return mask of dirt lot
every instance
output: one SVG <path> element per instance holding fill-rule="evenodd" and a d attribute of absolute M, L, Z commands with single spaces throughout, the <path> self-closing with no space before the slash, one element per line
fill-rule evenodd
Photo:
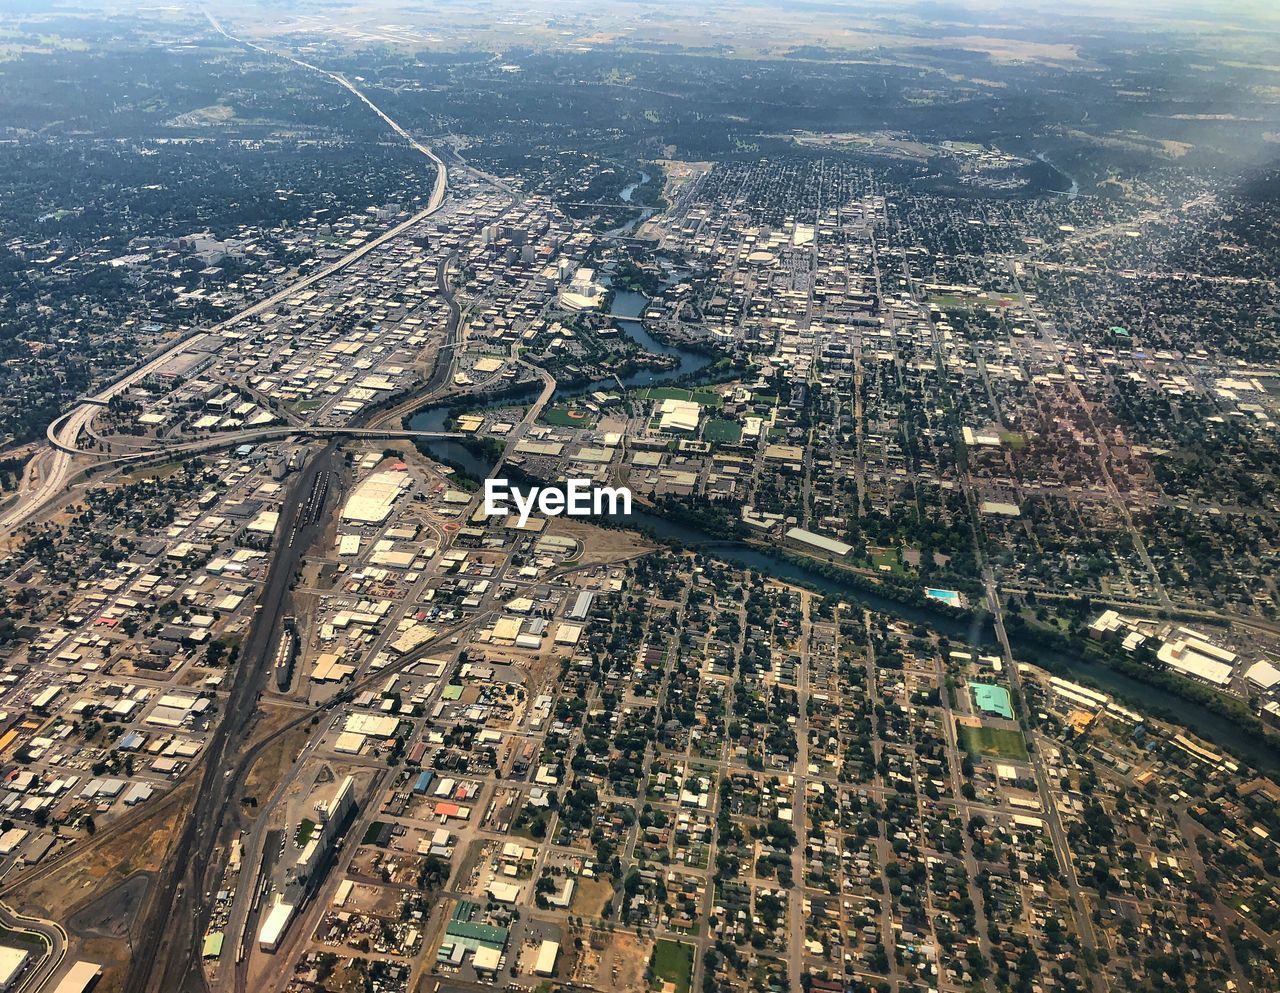
<path fill-rule="evenodd" d="M 480 826 L 496 832 L 505 833 L 513 820 L 523 793 L 517 789 L 498 789 L 492 798 Z"/>
<path fill-rule="evenodd" d="M 103 966 L 102 977 L 93 988 L 95 993 L 116 993 L 122 988 L 127 972 L 129 960 L 128 946 L 122 941 L 115 941 L 99 938 L 75 942 L 68 946 L 68 960 L 83 959 L 99 963 Z"/>
<path fill-rule="evenodd" d="M 613 894 L 613 887 L 608 881 L 601 879 L 589 879 L 578 876 L 572 902 L 572 913 L 586 917 L 599 917 L 605 905 Z"/>
<path fill-rule="evenodd" d="M 104 903 L 119 899 L 120 909 L 134 915 L 139 912 L 142 883 L 129 885 L 130 876 L 139 881 L 162 866 L 178 825 L 188 812 L 195 785 L 183 784 L 157 806 L 150 816 L 124 831 L 95 841 L 47 875 L 22 886 L 5 897 L 17 910 L 64 922 L 82 908 L 87 910 L 86 922 L 94 931 L 102 921 L 93 920 Z M 95 988 L 100 993 L 114 993 L 122 987 L 130 955 L 124 937 L 97 936 L 80 938 L 72 934 L 68 949 L 69 959 L 84 958 L 103 964 L 103 976 Z"/>
<path fill-rule="evenodd" d="M 307 723 L 279 737 L 264 748 L 246 777 L 245 794 L 258 796 L 260 803 L 283 778 L 292 765 L 294 758 L 306 743 L 313 729 Z M 297 711 L 286 708 L 278 709 L 296 718 Z"/>
<path fill-rule="evenodd" d="M 354 886 L 348 899 L 342 910 L 346 912 L 354 913 L 359 912 L 389 918 L 397 918 L 402 895 L 400 891 L 386 887 L 373 886 L 365 883 L 361 883 Z"/>
<path fill-rule="evenodd" d="M 618 993 L 643 993 L 647 988 L 645 973 L 653 948 L 653 940 L 638 938 L 631 932 L 592 931 L 575 963 L 572 977 L 574 981 Z"/>
<path fill-rule="evenodd" d="M 178 787 L 172 797 L 163 799 L 151 816 L 120 833 L 111 832 L 101 843 L 95 842 L 48 874 L 21 888 L 17 909 L 29 909 L 55 920 L 64 920 L 74 909 L 86 904 L 134 873 L 157 871 L 162 865 L 181 815 L 185 815 L 196 786 L 189 783 Z"/>
<path fill-rule="evenodd" d="M 80 935 L 107 938 L 122 938 L 132 927 L 137 911 L 142 905 L 148 893 L 151 877 L 145 873 L 135 873 L 114 887 L 105 890 L 101 895 L 79 909 L 66 922 L 67 929 Z"/>
<path fill-rule="evenodd" d="M 389 874 L 389 882 L 397 885 L 411 886 L 416 884 L 425 862 L 424 858 L 404 853 L 389 853 L 371 846 L 361 846 L 357 851 L 351 863 L 348 876 L 361 881 L 373 881 L 383 879 L 383 869 Z"/>
<path fill-rule="evenodd" d="M 366 989 L 367 966 L 362 960 L 329 954 L 322 957 L 323 988 L 334 993 L 360 993 Z"/>
<path fill-rule="evenodd" d="M 566 516 L 548 518 L 546 533 L 571 538 L 577 541 L 585 549 L 578 560 L 584 564 L 611 562 L 635 556 L 653 550 L 656 546 L 631 532 L 600 528 L 579 519 L 573 519 Z"/>

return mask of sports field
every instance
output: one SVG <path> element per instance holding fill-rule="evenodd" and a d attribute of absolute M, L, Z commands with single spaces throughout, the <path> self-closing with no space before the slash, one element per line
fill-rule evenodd
<path fill-rule="evenodd" d="M 704 440 L 711 443 L 736 444 L 741 440 L 742 428 L 737 422 L 722 418 L 711 418 L 705 425 L 703 436 Z"/>
<path fill-rule="evenodd" d="M 588 428 L 594 426 L 596 420 L 592 412 L 569 406 L 554 406 L 543 412 L 541 419 L 546 423 L 556 426 Z"/>
<path fill-rule="evenodd" d="M 676 387 L 652 387 L 639 391 L 638 395 L 645 399 L 654 400 L 673 399 L 691 401 L 707 407 L 718 408 L 722 405 L 722 398 L 713 391 L 702 389 L 688 389 Z"/>
<path fill-rule="evenodd" d="M 1027 761 L 1028 755 L 1025 741 L 1020 731 L 987 727 L 977 727 L 958 725 L 957 729 L 959 745 L 971 754 L 989 756 L 1014 760 Z"/>
<path fill-rule="evenodd" d="M 654 950 L 652 964 L 653 975 L 658 982 L 669 981 L 674 985 L 676 993 L 689 993 L 693 967 L 693 946 L 667 939 L 661 939 L 656 942 Z"/>

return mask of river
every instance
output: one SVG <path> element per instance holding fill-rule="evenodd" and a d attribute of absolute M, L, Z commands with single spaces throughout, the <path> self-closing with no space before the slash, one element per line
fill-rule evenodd
<path fill-rule="evenodd" d="M 653 206 L 644 206 L 636 211 L 634 217 L 623 224 L 606 232 L 605 237 L 610 238 L 623 237 L 627 236 L 656 213 L 657 208 Z M 621 200 L 625 203 L 632 203 L 636 191 L 641 187 L 648 184 L 652 179 L 651 175 L 646 171 L 642 171 L 638 180 L 631 183 L 624 187 L 619 194 Z"/>
<path fill-rule="evenodd" d="M 611 313 L 622 333 L 649 353 L 677 358 L 677 365 L 670 369 L 641 369 L 621 380 L 628 389 L 655 385 L 692 375 L 711 363 L 711 356 L 706 353 L 662 342 L 654 338 L 645 328 L 640 318 L 649 302 L 643 294 L 628 290 L 616 290 L 614 294 Z"/>
<path fill-rule="evenodd" d="M 620 194 L 620 199 L 627 203 L 631 203 L 635 192 L 640 187 L 650 182 L 651 178 L 650 174 L 642 170 L 640 179 L 624 187 Z"/>
<path fill-rule="evenodd" d="M 989 615 L 970 620 L 882 596 L 830 578 L 780 556 L 742 542 L 727 542 L 661 515 L 638 509 L 626 519 L 615 521 L 754 571 L 857 602 L 912 624 L 920 624 L 949 637 L 993 650 L 998 645 Z M 1232 721 L 1186 699 L 1101 664 L 1010 640 L 1019 659 L 1042 662 L 1057 674 L 1095 687 L 1138 709 L 1169 717 L 1210 741 L 1245 758 L 1267 774 L 1280 774 L 1280 755 Z M 644 329 L 639 319 L 648 301 L 639 293 L 620 291 L 615 294 L 612 313 L 624 333 L 650 352 L 678 357 L 678 365 L 664 370 L 641 369 L 621 380 L 626 388 L 652 386 L 698 372 L 711 361 L 709 355 L 657 341 Z M 540 384 L 534 383 L 508 391 L 485 402 L 470 402 L 457 398 L 419 411 L 408 421 L 411 429 L 442 431 L 453 406 L 473 410 L 532 403 L 540 391 Z M 476 480 L 485 478 L 494 465 L 457 440 L 435 439 L 423 443 L 432 456 Z M 616 384 L 613 378 L 558 387 L 553 397 L 563 400 Z"/>
<path fill-rule="evenodd" d="M 644 327 L 640 317 L 649 302 L 644 295 L 627 289 L 614 292 L 611 313 L 622 333 L 647 352 L 674 357 L 677 361 L 673 367 L 662 369 L 640 368 L 620 378 L 623 388 L 636 389 L 657 385 L 693 375 L 711 363 L 713 357 L 707 353 L 664 343 L 654 338 Z M 411 430 L 445 431 L 450 409 L 461 407 L 476 410 L 525 405 L 533 402 L 541 391 L 541 383 L 530 383 L 507 390 L 486 401 L 471 401 L 464 398 L 451 398 L 418 411 L 407 422 Z M 489 472 L 467 447 L 455 440 L 441 439 L 429 442 L 428 447 L 437 457 L 462 468 L 474 478 L 481 478 Z M 611 376 L 599 379 L 559 385 L 553 395 L 552 401 L 562 401 L 582 396 L 594 391 L 616 389 L 619 381 Z"/>
<path fill-rule="evenodd" d="M 1041 162 L 1049 166 L 1057 173 L 1070 181 L 1070 185 L 1068 189 L 1064 191 L 1054 191 L 1062 195 L 1068 197 L 1076 197 L 1079 193 L 1079 184 L 1077 179 L 1072 175 L 1065 172 L 1050 160 L 1046 154 L 1037 152 L 1034 156 Z"/>
<path fill-rule="evenodd" d="M 631 515 L 630 522 L 641 530 L 745 568 L 864 604 L 875 611 L 894 616 L 911 624 L 920 624 L 950 638 L 998 651 L 993 621 L 985 612 L 971 620 L 875 594 L 828 577 L 809 568 L 752 545 L 715 539 L 701 530 L 640 509 Z M 1011 646 L 1019 660 L 1040 662 L 1060 676 L 1096 687 L 1140 710 L 1159 715 L 1166 714 L 1203 737 L 1246 758 L 1265 772 L 1280 773 L 1280 753 L 1262 745 L 1234 722 L 1184 698 L 1102 664 L 1045 649 L 1037 644 L 1023 643 L 1011 636 Z"/>

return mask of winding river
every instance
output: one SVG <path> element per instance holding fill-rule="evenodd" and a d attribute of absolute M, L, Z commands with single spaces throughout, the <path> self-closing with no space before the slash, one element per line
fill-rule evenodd
<path fill-rule="evenodd" d="M 858 589 L 750 544 L 720 540 L 701 530 L 642 509 L 615 523 L 628 524 L 656 537 L 777 578 L 809 586 L 824 593 L 856 601 L 875 610 L 978 646 L 995 649 L 998 645 L 989 615 L 969 620 Z M 1186 699 L 1101 664 L 1012 640 L 1017 657 L 1043 663 L 1060 675 L 1091 685 L 1147 712 L 1167 716 L 1270 774 L 1280 774 L 1280 754 L 1232 721 Z M 623 290 L 616 293 L 612 312 L 624 334 L 652 353 L 674 356 L 680 361 L 670 369 L 641 369 L 621 379 L 625 388 L 653 386 L 696 373 L 712 361 L 708 355 L 655 340 L 638 320 L 648 302 L 641 294 Z M 418 411 L 409 419 L 409 427 L 419 430 L 444 430 L 450 409 L 461 406 L 473 410 L 529 404 L 538 396 L 540 385 L 535 383 L 509 390 L 483 403 L 466 403 L 456 398 Z M 494 464 L 457 440 L 435 439 L 423 443 L 432 456 L 474 479 L 483 479 L 492 469 Z M 555 391 L 554 399 L 564 400 L 618 384 L 611 378 L 562 386 Z"/>
<path fill-rule="evenodd" d="M 1043 153 L 1038 152 L 1034 155 L 1039 161 L 1049 166 L 1057 173 L 1070 181 L 1070 187 L 1066 190 L 1054 190 L 1057 194 L 1071 198 L 1079 195 L 1079 184 L 1077 179 L 1064 171 L 1051 161 L 1049 157 Z"/>
<path fill-rule="evenodd" d="M 648 301 L 642 294 L 631 291 L 615 291 L 611 313 L 621 331 L 647 352 L 675 357 L 678 363 L 667 369 L 640 368 L 620 378 L 623 388 L 636 389 L 658 385 L 695 374 L 711 363 L 712 357 L 708 354 L 657 341 L 643 326 L 640 317 Z M 469 402 L 456 397 L 425 407 L 409 418 L 407 426 L 412 430 L 445 431 L 450 410 L 462 406 L 474 410 L 521 406 L 532 403 L 541 391 L 541 384 L 536 382 L 505 390 L 484 402 Z M 484 478 L 492 467 L 461 442 L 449 439 L 426 441 L 426 446 L 433 456 L 477 479 Z M 596 390 L 617 388 L 618 380 L 607 378 L 559 385 L 553 395 L 553 401 L 561 401 L 585 395 Z"/>
<path fill-rule="evenodd" d="M 622 189 L 620 195 L 620 199 L 625 202 L 631 203 L 635 192 L 640 187 L 650 182 L 651 178 L 650 174 L 646 171 L 642 171 L 639 180 L 631 183 Z"/>
<path fill-rule="evenodd" d="M 645 206 L 636 211 L 634 217 L 623 224 L 606 232 L 605 237 L 626 237 L 657 212 L 657 208 L 653 206 Z M 638 180 L 632 182 L 623 188 L 619 195 L 621 201 L 628 204 L 632 203 L 636 191 L 641 187 L 646 185 L 652 180 L 652 176 L 646 171 L 642 171 Z"/>

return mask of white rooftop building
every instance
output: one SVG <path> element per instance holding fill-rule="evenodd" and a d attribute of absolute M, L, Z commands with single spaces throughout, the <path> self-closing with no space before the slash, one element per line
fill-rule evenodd
<path fill-rule="evenodd" d="M 1210 643 L 1205 636 L 1186 628 L 1177 628 L 1161 646 L 1157 654 L 1158 659 L 1177 672 L 1217 686 L 1226 686 L 1230 681 L 1234 666 L 1238 658 L 1234 653 Z"/>
<path fill-rule="evenodd" d="M 349 497 L 342 511 L 342 521 L 377 524 L 386 520 L 399 497 L 410 486 L 410 477 L 405 471 L 385 470 L 374 473 L 362 480 Z"/>
<path fill-rule="evenodd" d="M 1267 660 L 1260 660 L 1249 668 L 1245 674 L 1249 682 L 1260 690 L 1267 691 L 1273 689 L 1280 681 L 1280 670 Z"/>

